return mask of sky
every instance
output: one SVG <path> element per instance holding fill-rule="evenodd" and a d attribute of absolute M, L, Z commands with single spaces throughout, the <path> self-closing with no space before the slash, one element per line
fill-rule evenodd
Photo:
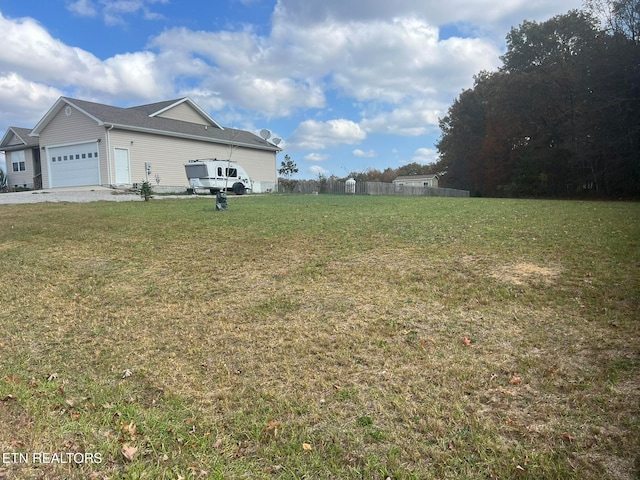
<path fill-rule="evenodd" d="M 435 145 L 440 137 L 439 121 L 462 91 L 473 86 L 473 76 L 484 70 L 496 70 L 505 51 L 505 36 L 525 20 L 542 22 L 583 6 L 581 0 L 214 0 L 0 0 L 0 137 L 9 126 L 33 128 L 61 95 L 123 107 L 189 97 L 221 125 L 257 132 L 265 128 L 282 141 L 277 165 L 287 154 L 299 168 L 298 178 L 316 178 L 320 175 L 344 177 L 352 172 L 399 167 L 414 162 L 427 165 L 439 159 Z"/>

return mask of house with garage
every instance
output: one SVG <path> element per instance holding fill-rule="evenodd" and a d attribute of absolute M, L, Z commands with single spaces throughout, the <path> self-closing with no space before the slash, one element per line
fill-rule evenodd
<path fill-rule="evenodd" d="M 0 150 L 5 152 L 7 168 L 8 186 L 34 189 L 85 186 L 129 186 L 147 180 L 159 191 L 186 190 L 188 183 L 184 166 L 189 160 L 212 158 L 237 162 L 248 172 L 254 182 L 253 191 L 258 193 L 274 189 L 277 181 L 277 154 L 282 149 L 252 132 L 221 126 L 189 98 L 185 98 L 125 108 L 65 97 L 60 97 L 33 129 L 9 127 L 0 142 Z"/>
<path fill-rule="evenodd" d="M 400 190 L 406 187 L 418 188 L 431 187 L 438 187 L 438 183 L 439 177 L 437 174 L 431 174 L 427 175 L 419 175 L 399 176 L 392 181 L 394 185 L 396 190 Z"/>

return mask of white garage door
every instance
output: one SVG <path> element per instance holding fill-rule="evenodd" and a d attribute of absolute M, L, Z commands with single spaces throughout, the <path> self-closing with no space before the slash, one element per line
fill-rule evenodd
<path fill-rule="evenodd" d="M 100 185 L 100 180 L 98 150 L 98 145 L 95 141 L 90 143 L 50 148 L 48 152 L 49 156 L 50 175 L 49 182 L 51 187 L 64 187 L 94 185 Z"/>

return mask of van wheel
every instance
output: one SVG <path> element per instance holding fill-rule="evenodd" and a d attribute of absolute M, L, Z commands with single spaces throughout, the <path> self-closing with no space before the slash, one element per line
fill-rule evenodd
<path fill-rule="evenodd" d="M 234 194 L 239 195 L 243 195 L 245 192 L 245 188 L 244 184 L 240 182 L 236 182 L 233 186 L 232 189 Z"/>

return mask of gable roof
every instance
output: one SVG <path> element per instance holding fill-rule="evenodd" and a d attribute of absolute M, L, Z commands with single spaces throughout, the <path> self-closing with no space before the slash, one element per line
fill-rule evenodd
<path fill-rule="evenodd" d="M 254 133 L 248 131 L 230 128 L 223 129 L 207 114 L 188 98 L 126 108 L 118 107 L 66 97 L 60 97 L 32 131 L 32 135 L 38 136 L 46 126 L 63 107 L 72 106 L 96 122 L 99 126 L 185 138 L 273 151 L 282 150 Z M 189 122 L 158 116 L 172 107 L 186 102 L 194 108 L 208 120 L 211 120 L 212 126 Z"/>
<path fill-rule="evenodd" d="M 221 129 L 225 129 L 220 125 L 193 101 L 187 97 L 181 98 L 183 99 L 172 100 L 145 105 L 130 108 L 133 109 L 148 113 L 148 116 L 153 117 L 158 116 L 167 111 L 183 103 L 187 104 L 209 122 L 213 126 Z"/>
<path fill-rule="evenodd" d="M 4 151 L 20 150 L 27 148 L 34 148 L 39 146 L 38 138 L 30 136 L 32 129 L 27 128 L 11 126 L 6 131 L 0 142 L 0 148 Z M 21 141 L 18 143 L 9 144 L 9 142 L 14 135 Z"/>

